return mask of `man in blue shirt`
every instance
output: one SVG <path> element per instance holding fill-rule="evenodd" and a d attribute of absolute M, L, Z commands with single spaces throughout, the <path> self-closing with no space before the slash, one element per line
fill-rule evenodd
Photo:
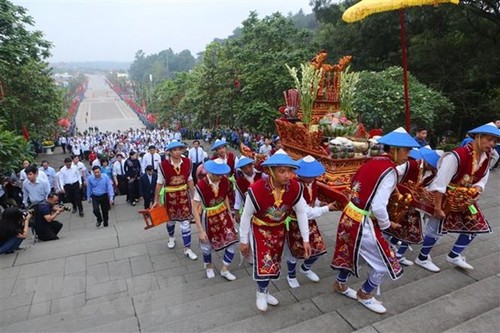
<path fill-rule="evenodd" d="M 416 131 L 416 136 L 413 138 L 421 145 L 419 146 L 424 147 L 428 145 L 427 140 L 427 129 L 422 127 L 418 127 Z"/>
<path fill-rule="evenodd" d="M 114 198 L 114 193 L 112 184 L 110 178 L 106 175 L 101 173 L 100 167 L 96 165 L 92 169 L 93 175 L 90 176 L 87 181 L 87 198 L 89 202 L 92 202 L 93 212 L 97 219 L 96 227 L 99 227 L 103 223 L 104 227 L 108 227 L 109 215 L 108 213 Z"/>
<path fill-rule="evenodd" d="M 49 185 L 52 193 L 54 190 L 54 179 L 56 174 L 55 169 L 49 166 L 49 162 L 45 160 L 42 161 L 42 165 L 39 169 L 39 172 L 44 172 L 47 176 L 48 182 L 49 180 Z"/>

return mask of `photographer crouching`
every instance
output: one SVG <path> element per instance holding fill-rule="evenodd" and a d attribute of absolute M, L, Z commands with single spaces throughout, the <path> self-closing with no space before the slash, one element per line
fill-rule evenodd
<path fill-rule="evenodd" d="M 8 207 L 3 213 L 0 222 L 0 254 L 4 254 L 12 253 L 18 249 L 23 240 L 27 237 L 28 233 L 29 222 L 32 216 L 32 211 L 24 212 L 16 207 Z"/>
<path fill-rule="evenodd" d="M 66 210 L 72 210 L 69 208 L 59 204 L 59 196 L 55 193 L 51 192 L 47 197 L 47 199 L 39 202 L 35 211 L 35 217 L 34 228 L 39 240 L 46 241 L 54 240 L 59 239 L 58 234 L 63 226 L 63 224 L 55 220 L 60 214 Z"/>

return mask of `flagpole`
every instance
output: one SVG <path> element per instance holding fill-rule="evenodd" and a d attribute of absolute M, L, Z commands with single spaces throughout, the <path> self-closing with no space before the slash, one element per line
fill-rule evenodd
<path fill-rule="evenodd" d="M 405 113 L 405 123 L 406 131 L 409 132 L 411 131 L 411 119 L 409 99 L 408 77 L 407 68 L 408 67 L 407 60 L 407 53 L 405 27 L 405 20 L 404 9 L 400 9 L 400 20 L 401 42 L 402 52 L 403 74 L 404 91 Z"/>

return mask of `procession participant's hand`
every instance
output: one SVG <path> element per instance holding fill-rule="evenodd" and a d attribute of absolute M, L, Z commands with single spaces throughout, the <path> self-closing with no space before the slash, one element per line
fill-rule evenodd
<path fill-rule="evenodd" d="M 151 206 L 151 208 L 154 208 L 159 206 L 159 204 L 156 200 Z"/>
<path fill-rule="evenodd" d="M 240 220 L 241 218 L 240 214 L 238 210 L 237 210 L 235 211 L 234 212 L 234 218 L 236 223 L 240 223 Z"/>
<path fill-rule="evenodd" d="M 396 223 L 391 221 L 390 223 L 391 225 L 389 226 L 393 229 L 396 229 L 401 228 L 401 224 Z"/>
<path fill-rule="evenodd" d="M 446 217 L 446 215 L 444 211 L 440 208 L 435 208 L 434 211 L 434 216 L 437 218 L 442 219 Z"/>
<path fill-rule="evenodd" d="M 330 202 L 332 203 L 328 203 L 328 207 L 329 211 L 334 211 L 337 207 L 336 208 L 336 203 L 334 202 Z"/>
<path fill-rule="evenodd" d="M 240 243 L 240 251 L 244 257 L 249 257 L 250 255 L 250 248 L 249 244 Z"/>
<path fill-rule="evenodd" d="M 200 242 L 208 242 L 208 237 L 205 231 L 204 232 L 203 230 L 198 232 L 198 235 Z"/>
<path fill-rule="evenodd" d="M 312 250 L 309 242 L 303 242 L 304 253 L 304 257 L 307 259 L 311 256 Z"/>

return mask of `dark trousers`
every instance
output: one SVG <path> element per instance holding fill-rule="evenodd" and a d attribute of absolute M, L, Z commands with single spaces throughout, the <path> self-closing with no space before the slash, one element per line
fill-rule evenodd
<path fill-rule="evenodd" d="M 128 191 L 128 182 L 125 176 L 122 176 L 118 175 L 117 178 L 118 184 L 118 188 L 119 194 L 114 193 L 116 194 L 114 195 L 127 195 Z"/>
<path fill-rule="evenodd" d="M 53 220 L 51 223 L 46 222 L 46 226 L 43 228 L 37 228 L 35 225 L 35 230 L 37 234 L 39 240 L 45 241 L 49 241 L 59 239 L 57 235 L 62 228 L 63 224 L 57 221 Z"/>
<path fill-rule="evenodd" d="M 11 237 L 6 241 L 4 243 L 0 244 L 0 254 L 6 253 L 10 253 L 18 249 L 20 245 L 24 239 L 22 238 L 15 237 Z"/>
<path fill-rule="evenodd" d="M 68 184 L 64 185 L 64 189 L 66 194 L 67 200 L 72 203 L 73 207 L 73 210 L 79 209 L 78 210 L 81 214 L 83 211 L 83 207 L 81 199 L 79 184 L 80 183 L 76 182 L 72 184 Z"/>
<path fill-rule="evenodd" d="M 92 195 L 92 200 L 93 212 L 97 219 L 97 222 L 104 222 L 104 225 L 108 225 L 109 218 L 109 214 L 108 213 L 110 209 L 109 197 L 108 194 L 104 194 L 99 196 L 97 195 Z"/>
<path fill-rule="evenodd" d="M 138 199 L 139 199 L 140 195 L 139 186 L 139 179 L 133 179 L 135 180 L 130 180 L 128 183 L 128 190 L 127 197 L 127 201 L 132 202 Z"/>
<path fill-rule="evenodd" d="M 192 172 L 192 176 L 194 184 L 195 186 L 197 183 L 197 179 L 198 181 L 196 173 L 198 166 L 202 164 L 203 163 L 193 163 Z"/>
<path fill-rule="evenodd" d="M 154 199 L 150 196 L 143 196 L 144 204 L 144 209 L 149 209 L 152 202 L 152 199 Z"/>

